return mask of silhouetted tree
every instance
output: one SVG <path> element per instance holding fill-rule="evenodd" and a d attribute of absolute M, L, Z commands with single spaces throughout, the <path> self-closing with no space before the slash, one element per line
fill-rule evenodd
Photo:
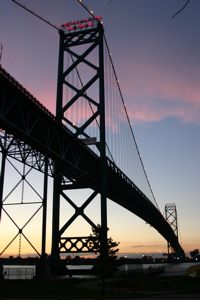
<path fill-rule="evenodd" d="M 111 275 L 117 270 L 116 265 L 116 260 L 117 258 L 116 253 L 120 250 L 116 247 L 119 245 L 119 242 L 115 242 L 111 237 L 107 239 L 107 257 L 103 256 L 102 255 L 102 251 L 103 252 L 101 248 L 102 236 L 103 232 L 102 227 L 98 224 L 96 228 L 92 228 L 92 234 L 89 236 L 95 239 L 88 242 L 91 244 L 91 247 L 96 254 L 101 253 L 97 256 L 97 260 L 95 263 L 93 267 L 96 272 L 104 274 L 104 276 L 109 276 Z"/>
<path fill-rule="evenodd" d="M 190 252 L 190 256 L 193 258 L 197 257 L 199 254 L 199 249 L 196 249 Z"/>
<path fill-rule="evenodd" d="M 95 241 L 94 243 L 93 250 L 95 253 L 96 254 L 101 252 L 101 247 L 102 233 L 102 229 L 100 225 L 98 223 L 97 228 L 92 228 L 92 234 L 89 236 L 94 237 L 95 237 Z M 108 238 L 107 239 L 107 251 L 108 257 L 113 258 L 113 259 L 117 258 L 116 254 L 119 250 L 120 249 L 116 248 L 119 244 L 121 242 L 117 242 L 113 241 L 112 237 Z"/>

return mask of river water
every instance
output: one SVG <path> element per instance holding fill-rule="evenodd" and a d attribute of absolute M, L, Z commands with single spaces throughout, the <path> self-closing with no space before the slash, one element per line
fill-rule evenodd
<path fill-rule="evenodd" d="M 183 275 L 189 267 L 195 265 L 200 264 L 198 263 L 193 263 L 187 262 L 189 263 L 173 263 L 155 264 L 144 264 L 143 266 L 144 270 L 146 268 L 152 267 L 153 268 L 160 267 L 164 267 L 165 269 L 164 274 L 163 272 L 160 276 L 164 275 L 165 276 L 174 276 Z"/>

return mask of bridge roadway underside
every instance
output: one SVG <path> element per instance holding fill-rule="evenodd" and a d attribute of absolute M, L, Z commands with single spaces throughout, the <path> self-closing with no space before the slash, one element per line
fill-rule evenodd
<path fill-rule="evenodd" d="M 54 116 L 10 75 L 5 70 L 0 67 L 0 128 L 7 133 L 12 135 L 17 139 L 29 145 L 33 149 L 38 151 L 50 158 L 59 165 L 59 170 L 64 176 L 74 182 L 74 186 L 91 188 L 100 192 L 99 187 L 99 182 L 100 158 L 95 154 L 66 128 L 58 122 Z M 170 244 L 176 254 L 182 256 L 184 252 L 179 243 L 177 237 L 170 226 L 160 212 L 142 192 L 114 165 L 108 159 L 107 164 L 107 198 L 115 202 L 141 218 L 157 230 Z"/>

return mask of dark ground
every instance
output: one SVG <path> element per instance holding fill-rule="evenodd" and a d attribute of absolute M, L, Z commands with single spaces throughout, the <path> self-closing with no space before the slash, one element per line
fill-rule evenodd
<path fill-rule="evenodd" d="M 105 280 L 105 286 L 102 280 L 87 279 L 81 279 L 73 278 L 62 280 L 2 280 L 0 283 L 0 300 L 3 299 L 103 299 L 148 299 L 152 298 L 161 299 L 200 299 L 200 278 L 191 278 L 187 276 L 138 276 L 140 277 L 119 278 Z M 188 298 L 184 298 L 186 294 Z"/>

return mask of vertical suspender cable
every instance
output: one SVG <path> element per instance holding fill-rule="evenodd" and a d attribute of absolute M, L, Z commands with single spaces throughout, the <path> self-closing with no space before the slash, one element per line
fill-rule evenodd
<path fill-rule="evenodd" d="M 136 149 L 139 156 L 142 167 L 147 181 L 149 187 L 153 198 L 158 209 L 160 211 L 159 207 L 152 189 L 150 183 L 145 169 L 144 166 L 140 153 L 133 131 L 128 114 L 122 94 L 117 77 L 114 66 L 111 56 L 110 59 L 114 74 L 118 87 L 119 92 L 120 94 L 121 100 L 123 104 L 125 113 L 126 113 L 126 117 L 130 128 L 133 139 L 135 143 Z M 109 49 L 107 41 L 104 35 L 105 42 L 108 52 L 110 52 Z"/>

